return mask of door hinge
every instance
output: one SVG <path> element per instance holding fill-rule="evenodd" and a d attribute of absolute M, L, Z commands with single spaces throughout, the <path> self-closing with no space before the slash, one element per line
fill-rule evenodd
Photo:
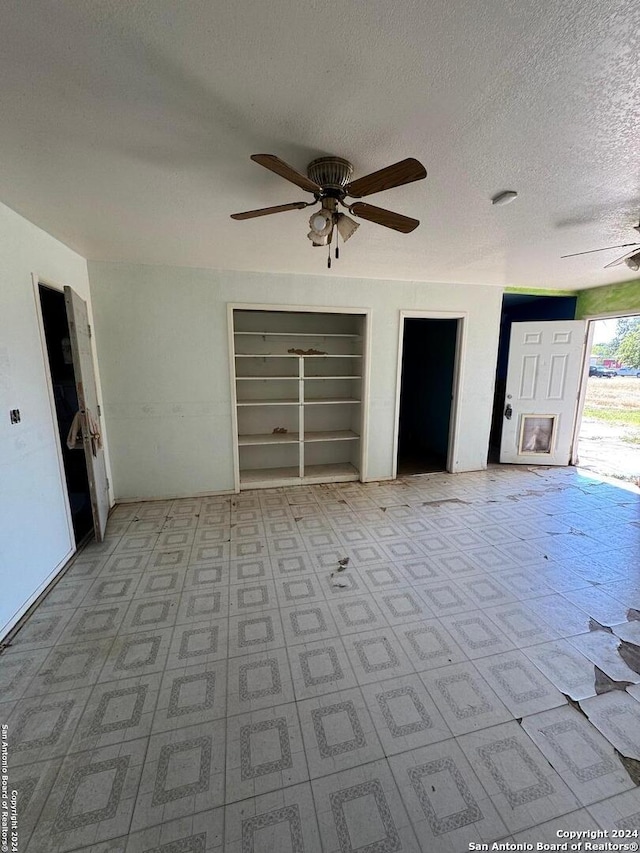
<path fill-rule="evenodd" d="M 106 487 L 108 491 L 110 487 L 110 482 L 108 476 L 106 479 Z"/>
<path fill-rule="evenodd" d="M 100 418 L 101 415 L 101 408 L 100 404 L 97 404 L 97 413 Z"/>
<path fill-rule="evenodd" d="M 87 327 L 88 331 L 88 337 L 91 338 L 92 336 L 92 331 L 91 326 L 89 323 Z"/>

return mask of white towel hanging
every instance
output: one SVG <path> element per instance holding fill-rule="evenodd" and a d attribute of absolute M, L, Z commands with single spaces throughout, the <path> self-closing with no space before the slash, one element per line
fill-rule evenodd
<path fill-rule="evenodd" d="M 83 435 L 86 434 L 90 438 L 93 456 L 97 456 L 97 451 L 102 449 L 102 439 L 98 424 L 89 409 L 80 409 L 74 416 L 67 438 L 67 446 L 70 450 L 83 449 Z"/>

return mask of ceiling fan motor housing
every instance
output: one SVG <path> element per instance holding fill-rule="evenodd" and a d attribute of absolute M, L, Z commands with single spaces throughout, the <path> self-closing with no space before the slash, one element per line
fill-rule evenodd
<path fill-rule="evenodd" d="M 316 183 L 322 187 L 324 191 L 328 190 L 327 195 L 333 195 L 332 190 L 337 197 L 344 197 L 344 188 L 349 181 L 353 173 L 353 167 L 351 163 L 343 158 L 335 157 L 323 157 L 315 160 L 310 163 L 307 168 L 307 176 Z"/>

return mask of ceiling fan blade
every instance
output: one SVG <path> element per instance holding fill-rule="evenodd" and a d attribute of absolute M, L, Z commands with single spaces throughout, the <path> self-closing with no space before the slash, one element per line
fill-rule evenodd
<path fill-rule="evenodd" d="M 243 220 L 287 211 L 297 209 L 302 209 L 316 202 L 296 202 L 287 204 L 275 206 L 232 214 L 231 218 L 235 220 Z"/>
<path fill-rule="evenodd" d="M 316 183 L 274 155 L 268 154 L 255 154 L 250 156 L 252 160 L 296 185 L 302 189 L 315 194 L 321 192 L 322 188 Z"/>
<path fill-rule="evenodd" d="M 422 164 L 414 158 L 408 158 L 404 160 L 351 182 L 345 188 L 346 194 L 355 198 L 359 198 L 398 186 L 426 178 L 427 174 L 426 170 Z"/>
<path fill-rule="evenodd" d="M 584 252 L 575 253 L 560 257 L 563 259 L 583 255 L 603 251 L 607 251 L 619 248 L 631 247 L 639 245 L 638 243 L 630 243 L 626 244 L 621 244 L 614 246 L 610 247 L 606 247 L 599 249 L 591 250 Z"/>
<path fill-rule="evenodd" d="M 404 233 L 410 233 L 420 224 L 418 220 L 384 209 L 365 203 L 357 202 L 349 207 L 350 212 L 354 215 L 367 220 L 398 231 Z"/>
<path fill-rule="evenodd" d="M 640 244 L 635 244 L 636 248 L 629 252 L 628 252 L 623 256 L 605 265 L 604 270 L 618 265 L 624 262 L 626 259 L 638 254 L 638 248 L 637 248 Z"/>

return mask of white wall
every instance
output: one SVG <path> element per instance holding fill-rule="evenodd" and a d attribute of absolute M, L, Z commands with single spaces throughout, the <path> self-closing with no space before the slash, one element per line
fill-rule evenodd
<path fill-rule="evenodd" d="M 371 381 L 369 407 L 368 479 L 382 479 L 392 476 L 399 321 L 399 310 L 458 311 L 468 312 L 466 348 L 463 357 L 460 403 L 460 439 L 453 469 L 462 471 L 485 468 L 491 418 L 502 289 L 490 287 L 251 273 L 89 262 L 89 270 L 97 331 L 97 344 L 104 394 L 104 408 L 111 452 L 115 499 L 156 498 L 229 490 L 234 488 L 227 318 L 227 302 L 371 308 Z"/>
<path fill-rule="evenodd" d="M 0 579 L 0 638 L 51 579 L 75 547 L 67 516 L 66 492 L 58 461 L 58 432 L 51 411 L 31 273 L 56 283 L 71 285 L 85 300 L 90 299 L 86 260 L 5 206 L 0 204 Z M 21 424 L 10 425 L 9 410 L 20 408 Z"/>

